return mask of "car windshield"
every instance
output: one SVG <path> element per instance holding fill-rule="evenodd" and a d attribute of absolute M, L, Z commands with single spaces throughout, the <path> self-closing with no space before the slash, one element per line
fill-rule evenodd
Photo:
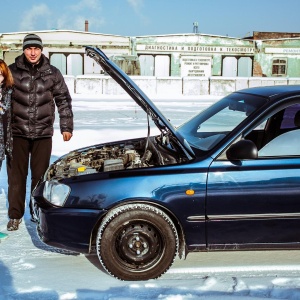
<path fill-rule="evenodd" d="M 234 93 L 222 99 L 207 109 L 198 114 L 188 121 L 180 126 L 177 130 L 186 140 L 191 147 L 205 151 L 207 151 L 211 149 L 252 113 L 261 107 L 267 100 L 266 98 L 240 93 Z"/>

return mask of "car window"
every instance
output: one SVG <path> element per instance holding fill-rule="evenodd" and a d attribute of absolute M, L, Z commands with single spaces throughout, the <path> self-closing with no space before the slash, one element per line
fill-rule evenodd
<path fill-rule="evenodd" d="M 283 129 L 295 128 L 298 127 L 295 123 L 295 117 L 297 112 L 300 111 L 300 104 L 296 104 L 288 107 L 284 110 L 284 112 L 280 128 Z"/>
<path fill-rule="evenodd" d="M 273 133 L 272 139 L 267 142 L 258 152 L 258 157 L 269 157 L 282 156 L 280 157 L 289 156 L 300 156 L 300 104 L 296 104 L 290 106 L 279 112 L 275 115 L 280 119 L 280 122 L 277 129 L 271 127 L 267 129 Z"/>
<path fill-rule="evenodd" d="M 261 149 L 258 152 L 258 157 L 271 156 L 300 156 L 300 129 L 296 129 L 296 130 L 289 131 L 280 135 L 272 140 Z"/>
<path fill-rule="evenodd" d="M 192 147 L 199 149 L 203 151 L 207 151 L 211 149 L 241 123 L 251 114 L 268 101 L 265 98 L 252 95 L 249 95 L 234 93 L 222 99 L 199 114 L 195 116 L 187 122 L 178 127 L 178 131 Z"/>

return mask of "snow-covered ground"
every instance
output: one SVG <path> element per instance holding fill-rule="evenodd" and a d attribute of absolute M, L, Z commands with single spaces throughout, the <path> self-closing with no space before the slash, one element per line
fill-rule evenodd
<path fill-rule="evenodd" d="M 35 224 L 31 220 L 27 209 L 24 218 L 19 230 L 15 232 L 9 232 L 9 237 L 0 243 L 0 299 L 43 299 L 47 300 L 90 299 L 108 299 L 112 300 L 147 299 L 179 300 L 196 299 L 220 300 L 233 299 L 300 299 L 300 251 L 223 252 L 213 253 L 190 253 L 185 261 L 177 259 L 169 271 L 160 278 L 156 280 L 129 282 L 120 281 L 108 275 L 103 271 L 96 255 L 84 255 L 50 247 L 44 244 L 38 239 L 35 229 Z M 147 135 L 146 120 L 137 107 L 125 98 L 119 99 L 100 99 L 82 96 L 74 99 L 75 128 L 74 135 L 70 142 L 63 142 L 57 126 L 54 138 L 53 153 L 52 160 L 73 149 L 102 142 Z M 216 99 L 204 96 L 199 99 L 188 98 L 182 99 L 156 99 L 155 102 L 165 114 L 176 126 Z M 7 214 L 7 186 L 5 164 L 0 173 L 0 231 L 6 232 Z"/>

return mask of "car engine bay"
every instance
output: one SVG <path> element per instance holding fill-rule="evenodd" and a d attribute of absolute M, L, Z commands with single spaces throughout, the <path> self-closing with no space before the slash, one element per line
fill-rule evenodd
<path fill-rule="evenodd" d="M 124 141 L 120 143 L 105 144 L 72 151 L 59 159 L 50 166 L 46 175 L 46 180 L 77 176 L 102 172 L 106 172 L 120 170 L 142 168 L 181 163 L 187 160 L 183 154 L 180 155 L 178 151 L 168 142 L 168 143 L 160 136 L 153 137 L 134 140 Z"/>

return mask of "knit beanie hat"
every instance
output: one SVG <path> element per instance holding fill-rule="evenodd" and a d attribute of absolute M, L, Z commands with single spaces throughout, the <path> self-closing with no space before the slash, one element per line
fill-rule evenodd
<path fill-rule="evenodd" d="M 41 48 L 39 49 L 43 50 L 43 45 L 42 40 L 38 35 L 34 34 L 29 34 L 25 36 L 23 40 L 23 51 L 27 48 L 32 47 Z"/>

